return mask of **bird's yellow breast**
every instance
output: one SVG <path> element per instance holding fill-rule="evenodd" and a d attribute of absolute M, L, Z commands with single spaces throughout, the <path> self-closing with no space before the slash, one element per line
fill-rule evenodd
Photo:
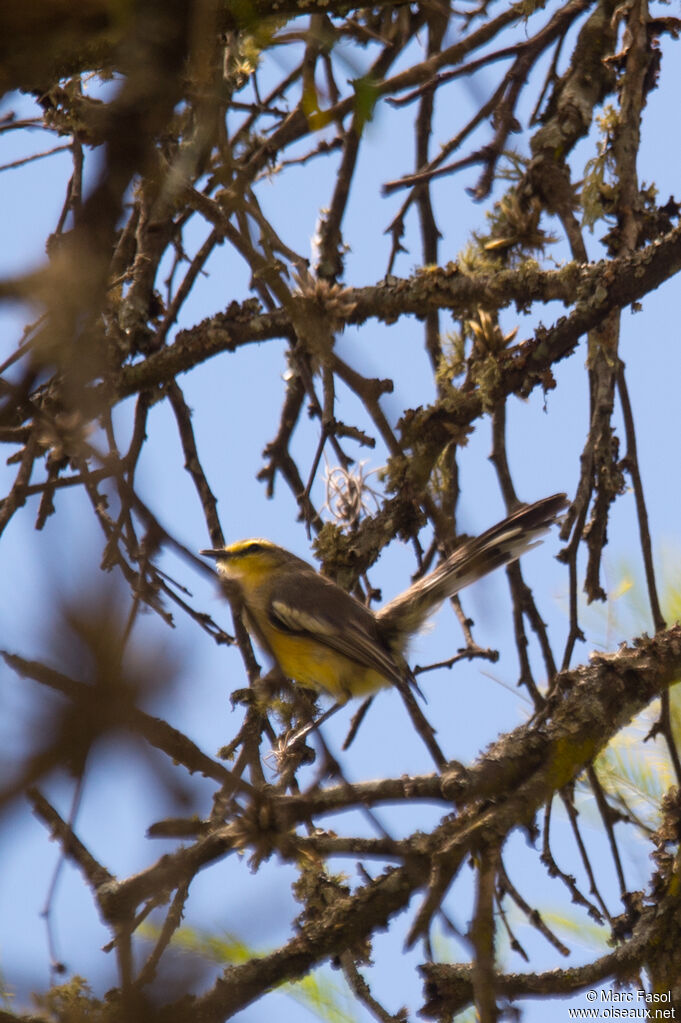
<path fill-rule="evenodd" d="M 374 669 L 353 661 L 340 652 L 314 640 L 309 634 L 299 636 L 280 631 L 251 608 L 248 616 L 255 627 L 252 631 L 260 636 L 285 675 L 302 685 L 315 690 L 327 692 L 337 701 L 344 702 L 349 698 L 363 696 L 390 685 L 390 680 Z"/>

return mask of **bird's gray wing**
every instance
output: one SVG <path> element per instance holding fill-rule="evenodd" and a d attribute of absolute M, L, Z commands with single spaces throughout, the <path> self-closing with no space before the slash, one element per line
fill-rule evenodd
<path fill-rule="evenodd" d="M 347 593 L 317 574 L 310 573 L 293 578 L 283 578 L 275 583 L 270 596 L 269 619 L 273 626 L 288 633 L 308 636 L 359 664 L 377 671 L 388 679 L 395 682 L 404 677 L 404 671 L 394 659 L 382 638 L 372 613 Z"/>

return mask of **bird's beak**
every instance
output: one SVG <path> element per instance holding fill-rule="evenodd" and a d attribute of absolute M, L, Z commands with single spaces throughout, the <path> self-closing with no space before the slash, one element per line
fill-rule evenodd
<path fill-rule="evenodd" d="M 217 558 L 225 554 L 223 549 L 203 549 L 199 551 L 199 555 L 210 557 Z"/>

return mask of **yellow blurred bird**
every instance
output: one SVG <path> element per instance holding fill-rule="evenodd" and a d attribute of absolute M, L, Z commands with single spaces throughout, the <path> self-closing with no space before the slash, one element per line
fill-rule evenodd
<path fill-rule="evenodd" d="M 219 573 L 238 588 L 243 605 L 244 623 L 253 637 L 287 677 L 308 688 L 329 693 L 339 703 L 372 693 L 380 688 L 412 679 L 405 657 L 409 641 L 446 598 L 500 566 L 509 564 L 535 545 L 569 503 L 562 493 L 517 508 L 511 515 L 476 538 L 462 543 L 443 563 L 375 613 L 294 554 L 264 539 L 241 540 L 222 549 L 201 550 L 200 554 L 215 558 Z"/>

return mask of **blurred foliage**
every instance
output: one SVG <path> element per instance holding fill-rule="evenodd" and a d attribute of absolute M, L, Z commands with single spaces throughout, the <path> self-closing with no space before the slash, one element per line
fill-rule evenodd
<path fill-rule="evenodd" d="M 284 983 L 275 989 L 278 993 L 290 998 L 326 1023 L 356 1023 L 357 1017 L 351 1010 L 351 995 L 346 985 L 341 986 L 328 975 L 328 971 L 322 970 L 312 973 L 296 983 Z M 171 948 L 189 957 L 195 957 L 223 966 L 244 963 L 270 953 L 265 950 L 259 950 L 249 945 L 233 934 L 221 934 L 211 933 L 183 925 L 173 935 Z M 161 932 L 151 924 L 144 924 L 140 930 L 140 936 L 155 941 Z"/>

